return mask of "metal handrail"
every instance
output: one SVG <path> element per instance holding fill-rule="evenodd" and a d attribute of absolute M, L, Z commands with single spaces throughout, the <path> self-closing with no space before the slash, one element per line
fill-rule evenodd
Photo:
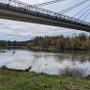
<path fill-rule="evenodd" d="M 0 0 L 0 3 L 7 4 L 11 6 L 18 7 L 16 8 L 21 8 L 25 9 L 29 11 L 37 12 L 51 16 L 56 17 L 59 19 L 61 18 L 62 19 L 72 21 L 76 23 L 83 24 L 84 25 L 88 25 L 89 27 L 90 23 L 86 22 L 82 20 L 79 20 L 79 19 L 68 16 L 61 14 L 58 16 L 57 17 L 58 13 L 56 12 L 54 12 L 50 10 L 39 8 L 41 7 L 38 7 L 28 4 L 22 2 L 17 0 Z"/>

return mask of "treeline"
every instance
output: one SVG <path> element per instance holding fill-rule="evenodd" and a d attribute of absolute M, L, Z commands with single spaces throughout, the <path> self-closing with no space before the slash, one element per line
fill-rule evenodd
<path fill-rule="evenodd" d="M 0 43 L 0 48 L 5 49 L 12 47 L 10 46 L 16 47 L 20 47 L 18 46 L 23 47 L 25 47 L 31 50 L 44 51 L 48 51 L 59 52 L 61 50 L 90 50 L 90 36 L 88 35 L 86 35 L 82 33 L 82 34 L 77 35 L 79 36 L 75 35 L 72 37 L 64 37 L 63 35 L 57 36 L 53 37 L 55 36 L 49 37 L 50 36 L 40 37 L 42 36 L 34 38 L 33 40 L 25 41 L 7 41 L 1 40 Z"/>
<path fill-rule="evenodd" d="M 15 48 L 20 47 L 26 47 L 29 41 L 9 41 L 1 40 L 0 43 L 0 49 Z"/>
<path fill-rule="evenodd" d="M 36 50 L 40 50 L 53 51 L 68 50 L 90 50 L 90 36 L 86 35 L 82 33 L 82 34 L 77 35 L 79 36 L 75 35 L 72 37 L 65 37 L 62 35 L 54 37 L 50 37 L 48 36 L 43 37 L 39 36 L 41 37 L 36 37 L 36 38 L 29 42 L 28 47 L 29 49 Z"/>

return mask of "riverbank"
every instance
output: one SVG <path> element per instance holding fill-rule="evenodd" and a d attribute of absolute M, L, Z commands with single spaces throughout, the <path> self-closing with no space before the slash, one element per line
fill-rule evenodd
<path fill-rule="evenodd" d="M 57 53 L 69 52 L 74 53 L 81 52 L 79 53 L 85 52 L 86 54 L 86 52 L 90 53 L 90 50 L 86 50 L 82 49 L 84 50 L 76 49 L 71 50 L 73 49 L 61 49 L 57 48 L 54 46 L 43 47 L 41 46 L 34 46 L 36 45 L 28 47 L 27 48 L 28 50 L 38 52 L 44 52 Z"/>
<path fill-rule="evenodd" d="M 28 72 L 22 71 L 20 72 L 19 70 L 19 72 L 11 70 L 0 69 L 0 90 L 90 90 L 90 80 L 78 79 L 76 79 L 68 77 L 59 76 L 53 75 L 49 75 L 41 73 Z M 68 89 L 65 89 L 66 88 Z"/>
<path fill-rule="evenodd" d="M 56 52 L 60 52 L 61 50 L 65 50 L 80 51 L 90 51 L 90 36 L 88 36 L 82 33 L 82 34 L 71 36 L 73 37 L 66 37 L 62 35 L 58 36 L 53 37 L 55 36 L 52 36 L 48 37 L 50 36 L 40 37 L 42 36 L 38 37 L 37 37 L 30 41 L 27 45 L 28 48 L 34 50 L 39 51 L 43 51 Z"/>

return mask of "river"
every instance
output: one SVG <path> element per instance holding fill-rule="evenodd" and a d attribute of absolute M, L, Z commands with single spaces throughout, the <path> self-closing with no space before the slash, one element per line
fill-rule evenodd
<path fill-rule="evenodd" d="M 24 70 L 30 66 L 32 67 L 30 71 L 32 71 L 40 73 L 43 72 L 41 73 L 54 74 L 61 74 L 63 71 L 64 70 L 67 68 L 77 68 L 83 72 L 84 76 L 89 75 L 90 75 L 90 52 L 68 52 L 54 53 L 42 52 L 38 52 L 26 50 L 21 50 L 17 49 L 19 50 L 15 50 L 15 53 L 13 53 L 13 50 L 4 50 L 0 51 L 0 66 L 3 66 L 4 65 L 8 67 L 9 68 L 16 69 L 20 69 Z"/>

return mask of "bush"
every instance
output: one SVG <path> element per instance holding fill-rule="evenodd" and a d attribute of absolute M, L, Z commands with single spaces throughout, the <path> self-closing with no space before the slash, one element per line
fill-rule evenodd
<path fill-rule="evenodd" d="M 74 68 L 67 67 L 65 68 L 64 69 L 61 74 L 64 76 L 72 77 L 77 78 L 83 78 L 85 74 L 85 71 L 87 71 L 79 68 L 76 68 L 72 67 Z"/>

